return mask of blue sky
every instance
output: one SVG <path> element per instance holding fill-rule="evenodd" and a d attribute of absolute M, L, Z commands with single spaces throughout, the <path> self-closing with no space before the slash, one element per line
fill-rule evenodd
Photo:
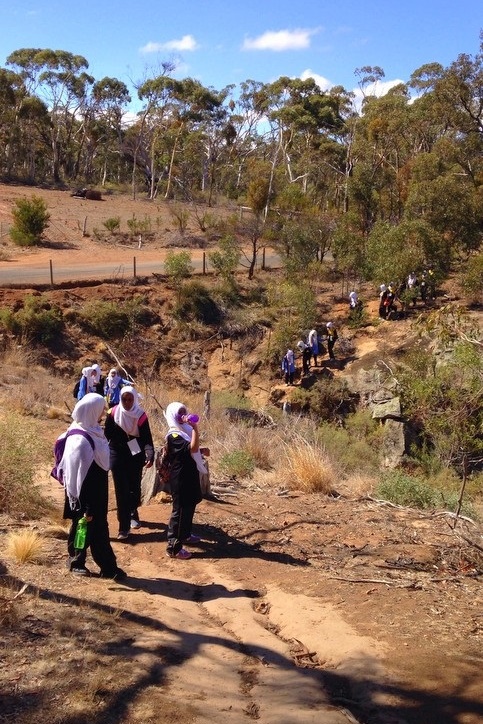
<path fill-rule="evenodd" d="M 0 64 L 4 66 L 11 51 L 26 47 L 51 48 L 83 55 L 89 63 L 89 72 L 98 80 L 105 76 L 116 77 L 127 84 L 134 98 L 133 83 L 157 75 L 163 60 L 175 60 L 178 64 L 174 77 L 195 77 L 203 84 L 218 89 L 250 79 L 268 83 L 283 75 L 303 78 L 312 75 L 324 90 L 339 84 L 352 91 L 358 86 L 353 70 L 366 65 L 378 65 L 384 69 L 386 87 L 397 81 L 407 81 L 413 71 L 428 62 L 438 62 L 447 67 L 461 53 L 476 54 L 479 49 L 479 32 L 483 25 L 483 2 L 479 0 L 311 0 L 247 0 L 236 2 L 228 0 L 130 0 L 7 0 L 0 0 Z"/>

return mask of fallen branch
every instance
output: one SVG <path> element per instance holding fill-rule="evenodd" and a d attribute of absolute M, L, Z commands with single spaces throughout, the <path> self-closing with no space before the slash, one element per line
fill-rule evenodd
<path fill-rule="evenodd" d="M 375 579 L 367 578 L 353 579 L 341 577 L 333 576 L 329 576 L 329 578 L 334 580 L 338 580 L 351 583 L 368 583 L 386 585 L 393 586 L 401 588 L 413 588 L 417 586 L 423 587 L 419 581 L 415 581 L 407 583 L 402 583 L 398 581 L 389 580 L 385 579 Z"/>

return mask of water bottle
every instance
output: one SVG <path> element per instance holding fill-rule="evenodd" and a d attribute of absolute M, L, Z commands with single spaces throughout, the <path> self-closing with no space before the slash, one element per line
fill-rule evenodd
<path fill-rule="evenodd" d="M 198 423 L 199 419 L 199 416 L 196 414 L 189 414 L 184 417 L 185 421 L 191 423 L 191 424 L 195 424 Z"/>
<path fill-rule="evenodd" d="M 77 526 L 76 531 L 74 542 L 74 548 L 77 550 L 82 550 L 86 547 L 87 529 L 88 523 L 87 519 L 84 515 L 83 517 L 79 519 Z"/>

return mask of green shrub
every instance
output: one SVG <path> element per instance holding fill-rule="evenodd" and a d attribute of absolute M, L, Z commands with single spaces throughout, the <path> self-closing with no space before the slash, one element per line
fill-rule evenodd
<path fill-rule="evenodd" d="M 85 304 L 77 317 L 83 327 L 103 338 L 109 339 L 121 337 L 135 330 L 137 326 L 151 321 L 151 316 L 149 311 L 138 298 L 124 302 L 122 306 L 114 302 L 94 301 Z"/>
<path fill-rule="evenodd" d="M 336 421 L 353 410 L 354 404 L 351 394 L 346 384 L 337 379 L 324 378 L 319 380 L 310 389 L 296 388 L 293 393 L 292 398 L 292 403 L 299 405 L 304 412 L 312 414 L 320 420 L 329 421 Z"/>
<path fill-rule="evenodd" d="M 190 215 L 188 210 L 179 204 L 173 204 L 169 206 L 169 210 L 175 222 L 175 228 L 183 235 L 186 231 Z"/>
<path fill-rule="evenodd" d="M 255 469 L 255 463 L 253 457 L 245 450 L 238 449 L 228 452 L 221 456 L 219 463 L 220 470 L 225 474 L 230 477 L 240 478 L 245 477 L 250 477 L 253 473 Z"/>
<path fill-rule="evenodd" d="M 132 236 L 136 236 L 140 234 L 145 234 L 151 232 L 151 221 L 149 217 L 145 216 L 144 220 L 140 220 L 136 218 L 134 213 L 132 219 L 128 220 L 127 224 L 129 231 Z"/>
<path fill-rule="evenodd" d="M 382 498 L 398 505 L 407 506 L 423 509 L 435 508 L 438 507 L 438 496 L 433 488 L 428 482 L 421 479 L 410 476 L 399 471 L 392 471 L 384 476 L 376 489 L 376 496 Z"/>
<path fill-rule="evenodd" d="M 470 297 L 471 301 L 480 302 L 483 294 L 483 253 L 480 253 L 470 258 L 468 262 L 463 276 L 461 280 L 461 285 L 464 292 Z"/>
<path fill-rule="evenodd" d="M 22 341 L 27 341 L 47 344 L 56 338 L 61 332 L 63 328 L 63 318 L 61 309 L 47 301 L 43 296 L 29 296 L 25 298 L 23 307 L 15 312 L 4 308 L 0 310 L 0 325 L 10 332 L 21 338 Z"/>
<path fill-rule="evenodd" d="M 179 285 L 183 279 L 186 279 L 190 277 L 194 269 L 191 263 L 191 256 L 188 251 L 175 252 L 171 250 L 167 252 L 164 263 L 164 268 L 166 274 L 174 284 Z"/>
<path fill-rule="evenodd" d="M 111 217 L 107 219 L 107 220 L 103 222 L 104 227 L 111 233 L 114 233 L 120 229 L 121 218 L 118 216 L 114 217 Z"/>
<path fill-rule="evenodd" d="M 20 518 L 38 518 L 52 509 L 51 505 L 42 495 L 35 481 L 38 470 L 38 463 L 43 443 L 37 426 L 17 413 L 9 412 L 6 418 L 0 420 L 0 438 L 2 442 L 0 449 L 0 512 Z"/>
<path fill-rule="evenodd" d="M 174 310 L 174 316 L 179 319 L 184 321 L 193 320 L 210 325 L 212 324 L 217 325 L 221 322 L 222 316 L 221 310 L 210 294 L 209 290 L 201 282 L 193 281 L 183 285 L 179 290 L 178 301 Z"/>
<path fill-rule="evenodd" d="M 47 227 L 50 219 L 50 215 L 47 211 L 47 207 L 43 199 L 39 197 L 32 196 L 30 200 L 26 199 L 19 199 L 15 201 L 15 205 L 12 211 L 14 222 L 10 230 L 10 235 L 14 243 L 21 246 L 30 246 L 39 244 L 41 242 L 43 233 Z"/>

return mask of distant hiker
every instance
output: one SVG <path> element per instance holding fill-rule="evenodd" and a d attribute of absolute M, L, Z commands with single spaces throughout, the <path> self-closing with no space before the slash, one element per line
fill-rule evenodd
<path fill-rule="evenodd" d="M 120 402 L 108 411 L 105 424 L 105 434 L 109 443 L 110 457 L 110 467 L 114 483 L 117 505 L 117 516 L 119 524 L 118 540 L 128 540 L 130 528 L 136 529 L 141 527 L 138 511 L 141 499 L 141 480 L 143 469 L 151 467 L 154 460 L 154 447 L 148 417 L 139 404 L 138 392 L 130 385 L 126 385 L 121 389 Z"/>
<path fill-rule="evenodd" d="M 122 378 L 117 369 L 113 367 L 109 372 L 104 383 L 103 393 L 109 409 L 120 402 L 121 391 L 124 386 L 132 384 L 129 380 Z"/>
<path fill-rule="evenodd" d="M 105 379 L 102 375 L 102 373 L 100 365 L 96 363 L 92 363 L 92 368 L 95 372 L 95 389 L 94 391 L 98 394 L 103 395 Z"/>
<path fill-rule="evenodd" d="M 356 309 L 359 303 L 358 295 L 356 291 L 354 290 L 349 293 L 349 310 L 353 310 Z"/>
<path fill-rule="evenodd" d="M 395 301 L 397 297 L 396 290 L 396 285 L 392 281 L 388 286 L 386 296 L 384 303 L 386 315 L 385 319 L 397 319 L 397 307 Z"/>
<path fill-rule="evenodd" d="M 295 369 L 294 353 L 292 349 L 288 349 L 282 360 L 281 367 L 283 372 L 286 385 L 293 385 Z"/>
<path fill-rule="evenodd" d="M 210 452 L 208 448 L 199 448 L 199 438 L 198 417 L 194 415 L 188 415 L 187 406 L 179 402 L 173 402 L 168 405 L 164 414 L 168 425 L 168 432 L 166 436 L 169 457 L 171 462 L 170 473 L 170 487 L 172 499 L 172 510 L 168 526 L 168 543 L 166 552 L 168 557 L 184 560 L 191 558 L 191 553 L 185 549 L 184 545 L 192 545 L 200 542 L 200 538 L 192 533 L 193 518 L 197 504 L 202 500 L 200 476 L 206 474 L 207 470 L 203 461 L 203 456 L 208 457 Z"/>
<path fill-rule="evenodd" d="M 300 351 L 302 360 L 302 374 L 305 375 L 309 374 L 310 368 L 310 363 L 312 352 L 310 346 L 301 339 L 297 344 L 297 349 Z"/>
<path fill-rule="evenodd" d="M 98 372 L 94 366 L 87 366 L 82 369 L 81 379 L 80 377 L 78 390 L 77 395 L 77 399 L 80 400 L 88 393 L 97 393 L 98 376 Z"/>
<path fill-rule="evenodd" d="M 379 288 L 379 317 L 382 319 L 386 319 L 386 308 L 387 292 L 387 288 L 385 284 L 381 284 Z"/>
<path fill-rule="evenodd" d="M 327 322 L 326 326 L 327 340 L 328 353 L 330 359 L 336 359 L 333 351 L 335 343 L 338 338 L 338 334 L 333 322 Z"/>
<path fill-rule="evenodd" d="M 117 566 L 116 558 L 110 543 L 107 517 L 108 509 L 108 486 L 109 448 L 100 421 L 105 410 L 104 398 L 96 393 L 87 393 L 81 400 L 77 402 L 72 413 L 73 422 L 68 429 L 71 433 L 66 440 L 62 459 L 59 464 L 65 490 L 64 518 L 72 520 L 67 543 L 70 571 L 76 575 L 87 576 L 91 574 L 86 567 L 86 558 L 89 547 L 94 562 L 100 567 L 100 577 L 120 580 L 126 577 L 126 573 Z M 77 550 L 74 544 L 79 520 L 85 517 L 87 522 L 87 537 L 83 548 Z M 75 429 L 81 429 L 88 437 L 75 433 Z"/>
<path fill-rule="evenodd" d="M 317 366 L 317 357 L 319 353 L 319 345 L 317 332 L 315 328 L 310 330 L 307 341 L 308 345 L 310 348 L 311 352 L 314 362 L 314 366 Z"/>

